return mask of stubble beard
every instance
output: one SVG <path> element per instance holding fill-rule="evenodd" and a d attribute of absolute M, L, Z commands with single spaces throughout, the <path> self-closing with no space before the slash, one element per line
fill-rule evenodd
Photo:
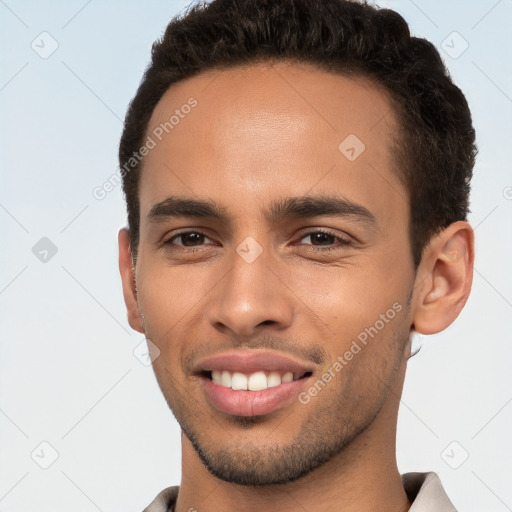
<path fill-rule="evenodd" d="M 340 454 L 362 433 L 372 425 L 387 398 L 406 344 L 404 338 L 395 334 L 395 341 L 402 349 L 397 351 L 389 367 L 388 374 L 379 379 L 383 387 L 376 393 L 368 393 L 363 401 L 357 399 L 357 393 L 345 386 L 338 386 L 331 400 L 320 401 L 325 390 L 315 397 L 318 401 L 304 420 L 299 432 L 285 445 L 272 443 L 272 433 L 286 426 L 272 426 L 266 438 L 269 442 L 263 447 L 244 440 L 244 432 L 259 427 L 269 419 L 264 416 L 248 417 L 229 417 L 230 426 L 236 426 L 241 435 L 237 438 L 233 436 L 223 444 L 208 438 L 207 429 L 201 430 L 201 426 L 209 423 L 199 421 L 195 423 L 188 421 L 190 414 L 181 414 L 187 408 L 177 407 L 168 403 L 183 432 L 192 445 L 203 464 L 212 475 L 226 482 L 247 486 L 269 486 L 283 484 L 300 479 Z"/>

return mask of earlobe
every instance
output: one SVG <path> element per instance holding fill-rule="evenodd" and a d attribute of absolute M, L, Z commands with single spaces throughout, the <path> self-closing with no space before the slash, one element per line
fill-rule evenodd
<path fill-rule="evenodd" d="M 124 300 L 126 305 L 129 325 L 135 330 L 144 334 L 144 328 L 137 301 L 137 295 L 136 284 L 133 265 L 130 252 L 130 237 L 127 228 L 122 228 L 119 232 L 118 236 L 119 254 L 119 267 L 122 284 Z"/>
<path fill-rule="evenodd" d="M 416 282 L 417 290 L 415 303 L 414 324 L 415 330 L 422 334 L 435 334 L 447 328 L 459 315 L 467 300 L 471 289 L 473 273 L 474 255 L 474 235 L 471 227 L 466 221 L 459 221 L 452 224 L 432 239 L 425 251 L 417 275 Z"/>

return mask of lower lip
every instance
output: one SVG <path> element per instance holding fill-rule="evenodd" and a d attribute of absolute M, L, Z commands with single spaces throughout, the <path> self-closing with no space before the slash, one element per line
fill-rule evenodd
<path fill-rule="evenodd" d="M 309 378 L 308 377 L 285 383 L 259 391 L 239 390 L 234 390 L 215 383 L 207 377 L 201 377 L 207 397 L 213 406 L 219 410 L 228 414 L 240 416 L 255 416 L 264 415 L 274 411 L 283 406 L 298 395 L 301 389 Z"/>

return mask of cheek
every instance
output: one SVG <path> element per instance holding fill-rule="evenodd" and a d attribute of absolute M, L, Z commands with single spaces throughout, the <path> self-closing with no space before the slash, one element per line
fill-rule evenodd
<path fill-rule="evenodd" d="M 278 278 L 262 269 L 270 293 L 280 294 L 280 299 L 288 302 L 288 306 L 295 311 L 294 324 L 290 326 L 293 333 L 307 333 L 308 338 L 319 341 L 334 358 L 344 353 L 356 339 L 362 342 L 386 337 L 389 330 L 398 328 L 399 311 L 393 310 L 394 303 L 404 310 L 405 291 L 407 280 L 398 270 L 399 266 L 390 266 L 385 263 L 386 257 L 368 254 L 339 264 L 322 265 L 309 262 L 282 262 L 273 269 Z M 228 282 L 219 283 L 229 267 L 220 263 L 198 264 L 171 266 L 155 259 L 143 260 L 137 276 L 139 305 L 145 317 L 147 336 L 158 344 L 162 352 L 172 351 L 174 356 L 186 352 L 190 337 L 208 334 L 199 330 L 208 329 L 206 315 L 210 301 L 218 300 Z M 267 279 L 276 279 L 275 286 Z"/>
<path fill-rule="evenodd" d="M 332 267 L 311 266 L 304 272 L 290 273 L 288 278 L 293 285 L 293 292 L 301 299 L 297 303 L 297 307 L 304 312 L 308 318 L 315 317 L 325 325 L 327 334 L 339 340 L 353 340 L 362 332 L 376 324 L 380 331 L 387 331 L 390 326 L 397 328 L 395 319 L 401 318 L 400 312 L 405 310 L 404 298 L 405 280 L 403 276 L 393 276 L 386 268 L 383 272 L 375 265 L 364 266 L 359 264 L 342 268 Z"/>
<path fill-rule="evenodd" d="M 170 337 L 178 339 L 175 335 L 191 318 L 197 315 L 205 301 L 210 287 L 204 273 L 197 270 L 190 266 L 186 268 L 184 266 L 168 267 L 161 264 L 148 264 L 145 269 L 140 272 L 137 289 L 139 306 L 145 317 L 148 337 L 152 336 L 157 340 L 166 340 Z"/>

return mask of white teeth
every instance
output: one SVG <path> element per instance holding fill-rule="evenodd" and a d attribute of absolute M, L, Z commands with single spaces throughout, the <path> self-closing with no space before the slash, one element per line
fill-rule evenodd
<path fill-rule="evenodd" d="M 214 381 L 221 384 L 226 387 L 230 388 L 231 387 L 232 379 L 230 372 L 226 371 L 222 371 L 222 373 L 220 381 Z"/>
<path fill-rule="evenodd" d="M 281 382 L 289 382 L 293 381 L 293 374 L 292 372 L 288 372 L 284 374 L 281 380 L 283 381 Z"/>
<path fill-rule="evenodd" d="M 279 373 L 275 372 L 271 372 L 267 378 L 267 386 L 269 387 L 273 387 L 277 386 L 281 384 L 281 377 Z"/>
<path fill-rule="evenodd" d="M 294 376 L 292 372 L 287 372 L 281 375 L 278 371 L 269 372 L 268 375 L 263 371 L 258 371 L 248 375 L 238 372 L 234 372 L 214 370 L 211 373 L 212 379 L 215 383 L 234 390 L 244 390 L 257 391 L 278 386 L 283 383 L 294 381 Z"/>
<path fill-rule="evenodd" d="M 252 391 L 256 391 L 268 388 L 267 387 L 267 378 L 263 370 L 255 373 L 251 374 L 248 380 L 248 389 Z"/>
<path fill-rule="evenodd" d="M 243 374 L 238 372 L 234 372 L 232 376 L 231 387 L 232 389 L 237 390 L 247 390 L 247 384 L 248 380 L 246 376 L 246 375 Z"/>

